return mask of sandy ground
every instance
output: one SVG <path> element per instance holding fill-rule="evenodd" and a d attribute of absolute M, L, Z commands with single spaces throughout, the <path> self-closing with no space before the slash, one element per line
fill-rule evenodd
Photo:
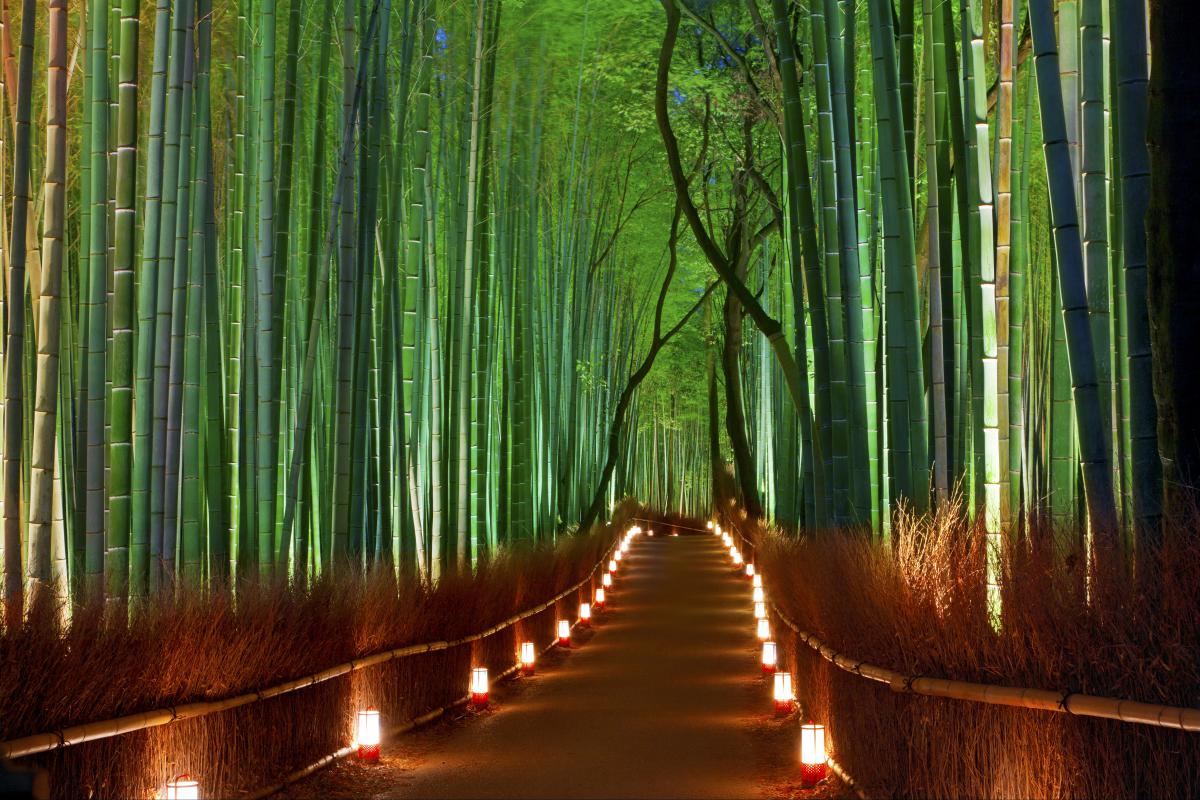
<path fill-rule="evenodd" d="M 796 758 L 797 720 L 773 718 L 768 685 L 759 675 L 748 582 L 734 577 L 718 541 L 706 534 L 671 536 L 660 530 L 655 538 L 639 537 L 623 564 L 608 609 L 569 651 L 553 651 L 542 658 L 536 676 L 519 678 L 493 688 L 491 705 L 482 713 L 460 709 L 439 722 L 385 744 L 381 762 L 367 766 L 348 759 L 287 790 L 283 797 L 463 798 L 824 798 L 848 796 L 836 783 L 805 790 L 799 785 Z"/>

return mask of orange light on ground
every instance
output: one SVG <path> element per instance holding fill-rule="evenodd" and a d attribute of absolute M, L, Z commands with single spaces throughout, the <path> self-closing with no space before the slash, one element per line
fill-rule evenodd
<path fill-rule="evenodd" d="M 765 600 L 758 600 L 754 602 L 755 619 L 763 619 L 767 618 Z"/>
<path fill-rule="evenodd" d="M 595 590 L 595 599 L 594 603 L 598 610 L 602 610 L 606 601 L 606 593 L 604 588 L 600 587 Z"/>
<path fill-rule="evenodd" d="M 788 672 L 777 671 L 774 675 L 773 698 L 776 715 L 785 715 L 793 712 L 795 704 L 795 697 L 792 684 L 792 675 Z"/>
<path fill-rule="evenodd" d="M 770 624 L 768 620 L 763 618 L 757 620 L 757 638 L 761 641 L 766 641 L 771 639 Z"/>
<path fill-rule="evenodd" d="M 569 647 L 571 643 L 571 626 L 568 620 L 560 619 L 557 623 L 557 629 L 558 645 L 561 647 Z"/>
<path fill-rule="evenodd" d="M 533 642 L 522 642 L 520 649 L 520 660 L 522 673 L 526 675 L 534 675 L 536 666 L 536 650 Z"/>
<path fill-rule="evenodd" d="M 585 627 L 590 627 L 590 623 L 592 618 L 591 604 L 585 602 L 580 604 L 579 609 L 579 619 L 581 624 Z"/>
<path fill-rule="evenodd" d="M 485 667 L 476 667 L 471 670 L 470 688 L 471 702 L 475 707 L 479 708 L 487 706 L 489 694 L 489 684 L 488 669 Z"/>
<path fill-rule="evenodd" d="M 607 572 L 602 575 L 602 586 L 606 588 L 611 588 L 613 584 L 613 579 L 611 574 Z"/>
<path fill-rule="evenodd" d="M 185 773 L 166 781 L 166 800 L 200 800 L 199 782 Z"/>
<path fill-rule="evenodd" d="M 356 716 L 356 732 L 355 743 L 357 747 L 357 756 L 360 761 L 373 762 L 379 760 L 381 749 L 381 736 L 380 713 L 373 705 L 359 711 Z"/>
<path fill-rule="evenodd" d="M 763 583 L 761 574 L 755 574 L 752 578 L 752 587 L 759 588 L 763 587 Z"/>
<path fill-rule="evenodd" d="M 774 673 L 777 665 L 777 644 L 773 641 L 764 641 L 762 647 L 761 663 L 763 674 L 769 674 Z"/>
<path fill-rule="evenodd" d="M 765 602 L 765 593 L 763 587 L 753 587 L 753 593 L 752 598 L 754 603 L 760 603 Z"/>
<path fill-rule="evenodd" d="M 800 758 L 801 762 L 801 777 L 803 782 L 807 784 L 816 784 L 825 778 L 827 759 L 825 745 L 825 731 L 823 725 L 811 721 L 801 726 Z"/>

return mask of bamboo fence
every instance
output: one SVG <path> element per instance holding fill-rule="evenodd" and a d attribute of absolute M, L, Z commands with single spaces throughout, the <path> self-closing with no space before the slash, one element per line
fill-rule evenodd
<path fill-rule="evenodd" d="M 1052 690 L 1004 686 L 917 675 L 909 675 L 864 661 L 836 650 L 815 635 L 803 630 L 772 601 L 770 605 L 775 615 L 809 647 L 835 666 L 854 675 L 886 684 L 895 692 L 948 698 L 957 700 L 1101 718 L 1191 732 L 1200 732 L 1200 709 L 1157 704 L 1078 693 L 1067 690 Z M 753 550 L 755 543 L 739 531 L 731 521 L 730 531 Z"/>
<path fill-rule="evenodd" d="M 0 757 L 16 758 L 58 750 L 88 742 L 226 711 L 313 686 L 347 674 L 402 658 L 451 649 L 489 637 L 525 619 L 548 609 L 592 580 L 598 569 L 608 561 L 616 546 L 614 541 L 582 580 L 545 602 L 521 612 L 484 630 L 455 640 L 430 642 L 391 649 L 329 667 L 324 670 L 263 689 L 221 699 L 166 707 L 124 716 L 21 737 L 0 743 Z"/>

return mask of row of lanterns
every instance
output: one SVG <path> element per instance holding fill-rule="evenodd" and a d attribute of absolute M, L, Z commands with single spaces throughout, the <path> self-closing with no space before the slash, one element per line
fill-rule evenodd
<path fill-rule="evenodd" d="M 601 578 L 601 586 L 595 589 L 592 602 L 583 602 L 579 604 L 577 625 L 584 628 L 590 627 L 594 609 L 598 611 L 605 608 L 608 593 L 612 591 L 614 577 L 633 540 L 643 530 L 638 526 L 633 526 L 625 534 L 620 544 L 614 551 Z M 359 761 L 371 763 L 377 762 L 381 754 L 382 729 L 380 712 L 375 706 L 368 706 L 356 712 L 354 750 Z M 469 679 L 469 696 L 471 705 L 477 709 L 485 708 L 489 701 L 490 682 L 488 667 L 472 667 Z M 200 786 L 198 781 L 186 773 L 166 781 L 166 800 L 200 800 Z M 524 675 L 535 675 L 537 656 L 535 642 L 525 641 L 520 644 L 518 654 L 520 671 Z M 557 646 L 565 648 L 571 647 L 572 623 L 566 619 L 557 619 L 555 629 Z"/>
<path fill-rule="evenodd" d="M 779 647 L 772 638 L 762 574 L 758 573 L 753 562 L 747 562 L 730 533 L 723 530 L 719 523 L 708 521 L 707 527 L 720 537 L 735 570 L 751 582 L 751 600 L 753 605 L 757 639 L 761 642 L 761 670 L 764 677 L 771 677 L 773 684 L 772 695 L 776 716 L 792 715 L 797 707 L 791 672 L 779 670 Z M 804 784 L 816 784 L 825 778 L 827 766 L 824 726 L 810 720 L 801 726 L 800 747 L 801 779 Z"/>

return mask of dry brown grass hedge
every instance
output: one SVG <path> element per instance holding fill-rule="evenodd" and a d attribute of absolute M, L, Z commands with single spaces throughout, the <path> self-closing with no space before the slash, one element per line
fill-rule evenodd
<path fill-rule="evenodd" d="M 1151 556 L 1161 581 L 1147 589 L 1121 575 L 1092 575 L 1089 588 L 1078 532 L 1033 525 L 1004 556 L 1003 627 L 997 632 L 988 619 L 982 532 L 953 509 L 931 517 L 899 519 L 891 547 L 857 533 L 832 531 L 801 537 L 738 522 L 737 527 L 757 541 L 757 558 L 771 598 L 801 627 L 852 657 L 902 672 L 1019 687 L 1056 689 L 1188 707 L 1200 704 L 1200 516 L 1187 519 L 1166 537 L 1168 544 Z M 887 686 L 844 672 L 821 658 L 783 625 L 776 625 L 781 657 L 797 675 L 797 692 L 808 714 L 828 725 L 831 751 L 872 797 L 960 798 L 965 797 L 1200 797 L 1200 735 L 1104 720 L 893 693 Z"/>
<path fill-rule="evenodd" d="M 168 601 L 149 602 L 124 615 L 94 607 L 76 610 L 69 628 L 60 629 L 53 614 L 31 617 L 23 627 L 0 634 L 0 740 L 183 703 L 221 698 L 264 688 L 375 652 L 421 642 L 454 639 L 480 631 L 555 596 L 585 577 L 613 538 L 608 528 L 594 535 L 562 537 L 555 546 L 511 548 L 470 575 L 447 575 L 435 586 L 381 572 L 360 577 L 349 573 L 303 586 L 243 587 L 235 597 L 226 591 L 182 591 Z M 454 701 L 465 694 L 471 665 L 488 666 L 494 675 L 513 665 L 518 641 L 551 642 L 556 614 L 574 615 L 580 598 L 570 595 L 554 607 L 471 645 L 385 663 L 288 694 L 221 713 L 84 744 L 20 761 L 49 768 L 55 797 L 151 797 L 171 775 L 186 772 L 200 777 L 206 797 L 226 797 L 270 783 L 350 742 L 353 709 L 370 702 L 380 708 L 386 725 L 394 725 Z M 635 505 L 619 507 L 616 521 L 635 514 Z"/>

